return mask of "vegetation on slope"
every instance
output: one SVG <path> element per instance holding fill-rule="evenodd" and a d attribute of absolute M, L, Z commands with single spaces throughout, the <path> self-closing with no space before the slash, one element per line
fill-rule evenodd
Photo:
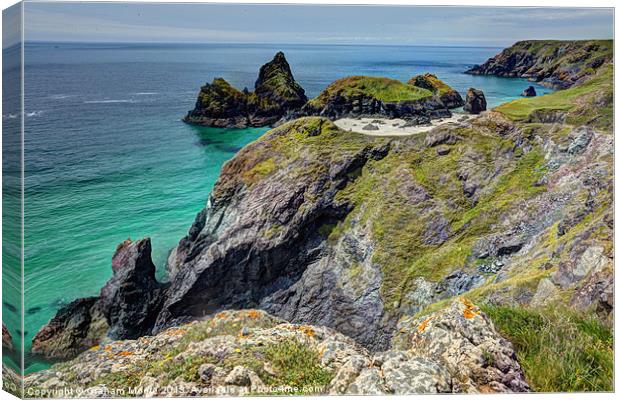
<path fill-rule="evenodd" d="M 593 78 L 578 86 L 548 94 L 544 96 L 519 99 L 497 106 L 495 110 L 502 113 L 512 120 L 522 122 L 536 122 L 545 116 L 555 112 L 566 116 L 566 123 L 573 125 L 579 125 L 588 124 L 605 129 L 610 129 L 613 122 L 613 65 L 607 65 L 598 72 Z"/>
<path fill-rule="evenodd" d="M 567 88 L 581 83 L 596 73 L 598 69 L 604 67 L 613 62 L 613 40 L 605 40 L 559 41 L 555 40 L 530 40 L 518 42 L 480 65 L 475 66 L 467 72 L 471 74 L 529 78 L 545 85 L 561 88 Z"/>
<path fill-rule="evenodd" d="M 337 96 L 348 98 L 360 96 L 371 97 L 384 102 L 416 101 L 433 95 L 429 90 L 405 84 L 395 79 L 363 76 L 353 76 L 336 80 L 331 84 L 318 96 L 308 102 L 312 107 L 319 108 L 331 99 Z"/>
<path fill-rule="evenodd" d="M 561 308 L 553 309 L 526 309 L 514 307 L 483 305 L 482 309 L 493 321 L 497 329 L 511 341 L 515 347 L 520 363 L 526 374 L 526 378 L 535 391 L 545 392 L 613 391 L 613 334 L 610 328 L 604 325 L 593 316 L 582 315 Z"/>

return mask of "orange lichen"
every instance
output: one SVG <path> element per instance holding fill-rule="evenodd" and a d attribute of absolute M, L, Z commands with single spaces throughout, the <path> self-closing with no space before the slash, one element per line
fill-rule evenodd
<path fill-rule="evenodd" d="M 92 347 L 89 349 L 92 351 L 97 351 L 101 348 L 100 347 L 99 345 L 96 345 Z"/>
<path fill-rule="evenodd" d="M 424 331 L 427 327 L 432 318 L 433 317 L 430 317 L 426 319 L 417 327 L 419 333 L 425 332 Z"/>
<path fill-rule="evenodd" d="M 121 351 L 116 354 L 118 356 L 120 356 L 124 357 L 133 355 L 133 352 L 124 350 L 125 351 Z"/>
<path fill-rule="evenodd" d="M 178 336 L 183 335 L 188 332 L 187 331 L 186 329 L 178 328 L 172 328 L 165 331 L 165 333 L 166 336 Z"/>
<path fill-rule="evenodd" d="M 474 318 L 476 316 L 480 315 L 480 310 L 472 303 L 467 299 L 463 297 L 461 297 L 460 301 L 464 304 L 465 308 L 463 312 L 464 317 L 468 319 Z"/>
<path fill-rule="evenodd" d="M 310 337 L 314 337 L 315 336 L 315 332 L 314 329 L 308 326 L 300 326 L 300 328 L 299 329 L 308 336 Z"/>
<path fill-rule="evenodd" d="M 251 310 L 249 311 L 247 316 L 252 319 L 257 319 L 262 315 L 256 310 Z"/>

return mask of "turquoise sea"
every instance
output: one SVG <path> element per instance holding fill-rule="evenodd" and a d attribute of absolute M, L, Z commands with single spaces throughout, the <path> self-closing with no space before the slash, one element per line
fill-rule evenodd
<path fill-rule="evenodd" d="M 360 46 L 185 44 L 108 44 L 28 43 L 25 47 L 25 299 L 26 353 L 33 336 L 63 305 L 76 298 L 95 295 L 111 275 L 111 258 L 117 244 L 127 238 L 152 237 L 153 257 L 162 277 L 167 254 L 186 232 L 198 211 L 202 208 L 223 164 L 243 146 L 259 137 L 266 129 L 227 130 L 195 127 L 184 124 L 180 119 L 193 106 L 199 86 L 219 75 L 240 88 L 252 88 L 260 66 L 271 59 L 277 50 L 284 51 L 296 78 L 311 98 L 335 79 L 351 75 L 385 76 L 405 80 L 417 74 L 431 72 L 463 93 L 471 86 L 482 89 L 491 107 L 515 98 L 531 83 L 518 79 L 470 76 L 461 73 L 471 65 L 481 63 L 502 49 L 462 47 Z M 18 321 L 18 306 L 5 299 L 3 310 L 5 320 Z M 26 355 L 27 373 L 44 368 L 48 365 Z M 540 94 L 550 90 L 536 86 Z"/>

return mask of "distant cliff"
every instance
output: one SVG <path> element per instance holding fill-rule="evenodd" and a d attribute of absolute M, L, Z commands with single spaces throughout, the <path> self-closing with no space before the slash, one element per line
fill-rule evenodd
<path fill-rule="evenodd" d="M 260 68 L 259 76 L 255 84 L 254 93 L 246 90 L 241 91 L 235 88 L 222 78 L 215 78 L 211 84 L 207 84 L 201 88 L 195 108 L 188 112 L 183 121 L 194 124 L 218 127 L 232 127 L 241 128 L 251 126 L 257 127 L 271 125 L 292 111 L 300 109 L 307 101 L 304 89 L 295 81 L 289 65 L 283 53 L 279 51 L 272 60 Z"/>
<path fill-rule="evenodd" d="M 613 40 L 562 41 L 545 40 L 530 40 L 518 42 L 491 58 L 481 65 L 476 65 L 465 73 L 476 75 L 493 75 L 505 77 L 518 77 L 527 78 L 545 86 L 562 89 L 570 87 L 595 74 L 602 66 L 613 62 Z"/>

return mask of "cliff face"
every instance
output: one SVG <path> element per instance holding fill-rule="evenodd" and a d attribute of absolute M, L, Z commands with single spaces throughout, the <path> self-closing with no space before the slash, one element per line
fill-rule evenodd
<path fill-rule="evenodd" d="M 561 89 L 570 87 L 585 80 L 590 76 L 594 75 L 598 69 L 613 62 L 613 40 L 561 41 L 533 40 L 531 41 L 520 41 L 491 58 L 481 65 L 476 65 L 465 73 L 477 75 L 492 75 L 508 77 L 522 77 L 538 82 L 543 85 Z"/>
<path fill-rule="evenodd" d="M 345 117 L 375 117 L 400 118 L 417 121 L 421 123 L 427 122 L 432 118 L 450 116 L 449 107 L 452 103 L 444 104 L 439 95 L 435 95 L 436 89 L 406 84 L 393 79 L 359 76 L 354 76 L 340 79 L 332 83 L 318 96 L 307 103 L 302 109 L 300 115 L 326 117 L 332 120 Z M 443 97 L 448 100 L 450 95 Z M 443 82 L 435 80 L 446 86 Z"/>
<path fill-rule="evenodd" d="M 218 127 L 231 127 L 264 126 L 273 124 L 292 111 L 299 110 L 307 101 L 304 89 L 295 81 L 288 63 L 283 53 L 279 51 L 271 62 L 263 65 L 260 69 L 254 92 L 240 91 L 233 87 L 222 78 L 216 78 L 211 84 L 207 84 L 201 88 L 195 108 L 187 113 L 184 121 L 190 123 Z"/>
<path fill-rule="evenodd" d="M 140 330 L 163 334 L 166 329 L 212 316 L 222 310 L 257 308 L 295 324 L 311 324 L 326 337 L 345 342 L 332 329 L 355 341 L 360 361 L 348 360 L 328 368 L 336 377 L 350 374 L 345 383 L 329 386 L 330 391 L 350 393 L 375 381 L 374 392 L 439 391 L 476 390 L 526 390 L 511 352 L 497 352 L 489 359 L 486 348 L 465 349 L 459 344 L 447 351 L 440 345 L 457 342 L 463 334 L 472 346 L 481 337 L 489 337 L 481 325 L 463 333 L 467 322 L 482 315 L 476 307 L 464 301 L 444 309 L 462 294 L 482 305 L 503 335 L 515 340 L 529 383 L 537 390 L 595 390 L 610 387 L 613 361 L 609 329 L 613 314 L 613 70 L 608 64 L 585 82 L 546 96 L 516 100 L 461 123 L 446 124 L 412 137 L 382 138 L 342 131 L 324 117 L 304 117 L 272 129 L 225 164 L 206 205 L 168 259 L 169 287 L 151 280 L 150 246 L 120 246 L 125 273 L 118 276 L 114 287 L 140 282 L 141 298 L 151 299 L 149 307 L 101 308 L 112 333 L 126 321 L 141 321 Z M 91 331 L 79 306 L 75 312 L 63 311 L 43 330 L 47 341 L 66 335 L 66 326 L 80 325 L 82 333 Z M 256 376 L 238 370 L 232 377 L 231 363 L 214 375 L 217 362 L 205 361 L 187 370 L 208 382 L 216 375 L 221 380 L 251 382 Z M 405 386 L 387 381 L 388 370 L 406 368 L 432 376 L 432 387 Z M 571 371 L 592 371 L 586 380 L 565 379 L 545 364 L 553 353 L 553 362 Z M 392 86 L 391 96 L 419 94 L 422 99 L 438 97 L 428 89 Z M 376 369 L 368 370 L 365 357 L 388 350 L 411 352 L 377 359 Z M 120 342 L 117 353 L 151 351 L 138 342 Z M 450 369 L 467 368 L 469 380 L 456 382 Z M 553 334 L 559 326 L 573 334 L 570 342 Z M 101 294 L 120 293 L 111 297 L 123 303 L 123 292 L 103 290 Z M 86 369 L 96 356 L 90 352 L 81 361 Z M 488 364 L 495 365 L 504 375 L 489 375 Z M 359 85 L 337 95 L 349 99 Z M 446 318 L 455 309 L 467 320 Z M 374 99 L 395 100 L 383 90 Z M 475 383 L 480 376 L 491 377 L 485 385 Z M 241 317 L 234 329 L 242 329 L 247 322 Z M 88 315 L 93 316 L 93 305 L 86 300 Z M 364 87 L 364 93 L 373 93 L 373 85 Z M 314 351 L 324 346 L 313 342 Z M 110 304 L 99 299 L 92 304 Z"/>

